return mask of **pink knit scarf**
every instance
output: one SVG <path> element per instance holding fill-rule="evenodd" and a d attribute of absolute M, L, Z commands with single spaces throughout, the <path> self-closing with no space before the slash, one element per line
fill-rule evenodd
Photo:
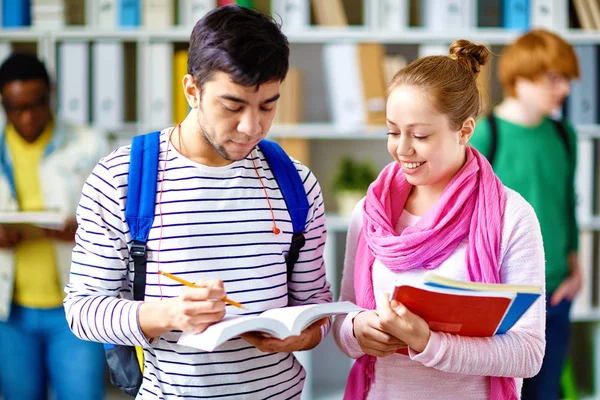
<path fill-rule="evenodd" d="M 372 278 L 372 266 L 375 258 L 392 271 L 401 272 L 417 267 L 435 269 L 452 254 L 463 239 L 468 236 L 466 263 L 469 279 L 476 282 L 499 283 L 499 257 L 502 229 L 502 218 L 505 206 L 504 188 L 501 182 L 495 175 L 489 162 L 473 148 L 466 147 L 467 158 L 465 164 L 449 183 L 434 206 L 423 216 L 415 226 L 409 226 L 399 236 L 395 231 L 396 224 L 403 210 L 412 186 L 407 180 L 398 163 L 390 163 L 369 188 L 364 206 L 363 226 L 358 241 L 354 275 L 354 285 L 357 305 L 367 309 L 376 309 Z M 355 362 L 350 373 L 345 393 L 344 400 L 365 399 L 375 376 L 375 356 L 364 355 Z M 515 379 L 503 377 L 491 377 L 490 400 L 507 400 L 518 399 Z"/>

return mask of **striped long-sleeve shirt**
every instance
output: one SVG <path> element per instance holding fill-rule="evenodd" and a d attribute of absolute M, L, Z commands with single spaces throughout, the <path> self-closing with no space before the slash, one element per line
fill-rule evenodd
<path fill-rule="evenodd" d="M 305 230 L 306 243 L 295 266 L 291 280 L 287 282 L 285 258 L 291 244 L 292 224 L 280 190 L 264 156 L 257 147 L 247 158 L 223 167 L 209 167 L 198 164 L 182 156 L 171 145 L 167 155 L 167 137 L 165 129 L 161 136 L 155 217 L 148 241 L 145 301 L 154 301 L 177 296 L 182 288 L 180 284 L 157 274 L 159 268 L 192 282 L 203 279 L 223 279 L 227 296 L 243 303 L 254 313 L 288 305 L 330 302 L 332 297 L 325 275 L 323 256 L 326 229 L 322 193 L 315 176 L 302 164 L 295 162 L 305 187 L 310 207 Z M 299 397 L 305 377 L 305 371 L 291 353 L 262 353 L 240 338 L 231 340 L 210 354 L 176 344 L 181 332 L 173 331 L 152 340 L 152 345 L 145 339 L 138 322 L 138 312 L 141 302 L 132 301 L 133 264 L 128 247 L 132 239 L 124 216 L 130 148 L 126 145 L 101 160 L 86 182 L 77 212 L 78 228 L 65 304 L 69 325 L 75 334 L 83 339 L 107 343 L 143 346 L 145 358 L 144 379 L 137 399 L 208 398 L 268 398 L 283 399 Z M 274 235 L 272 216 L 261 180 L 268 195 L 280 234 Z M 240 313 L 238 309 L 227 307 L 227 313 Z"/>

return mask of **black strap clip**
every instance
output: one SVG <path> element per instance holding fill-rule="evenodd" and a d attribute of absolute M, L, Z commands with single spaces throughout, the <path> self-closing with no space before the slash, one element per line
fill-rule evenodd
<path fill-rule="evenodd" d="M 134 258 L 141 258 L 145 259 L 146 257 L 146 244 L 142 242 L 138 241 L 133 241 L 133 242 L 130 248 L 130 253 L 133 259 Z"/>

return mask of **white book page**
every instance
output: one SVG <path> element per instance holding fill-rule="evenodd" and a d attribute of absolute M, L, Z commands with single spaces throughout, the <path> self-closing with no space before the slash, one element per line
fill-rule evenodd
<path fill-rule="evenodd" d="M 248 316 L 226 315 L 223 320 L 210 326 L 201 333 L 183 333 L 178 341 L 178 344 L 196 348 L 207 351 L 212 351 L 220 345 L 231 339 L 239 336 L 243 333 L 257 331 L 267 333 L 282 340 L 289 335 L 287 328 L 278 321 L 259 317 L 261 316 Z"/>
<path fill-rule="evenodd" d="M 309 305 L 287 307 L 269 310 L 262 313 L 261 316 L 280 321 L 288 328 L 293 335 L 298 335 L 312 323 L 326 316 L 349 313 L 349 312 L 361 310 L 361 308 L 350 302 L 336 302 L 332 303 L 328 303 Z"/>

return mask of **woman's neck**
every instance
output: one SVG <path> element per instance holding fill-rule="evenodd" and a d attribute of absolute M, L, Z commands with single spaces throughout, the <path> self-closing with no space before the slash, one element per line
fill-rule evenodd
<path fill-rule="evenodd" d="M 515 124 L 527 126 L 538 126 L 544 117 L 544 115 L 538 111 L 530 107 L 527 107 L 524 103 L 513 97 L 507 97 L 499 105 L 495 107 L 494 113 L 499 117 L 505 120 Z"/>

